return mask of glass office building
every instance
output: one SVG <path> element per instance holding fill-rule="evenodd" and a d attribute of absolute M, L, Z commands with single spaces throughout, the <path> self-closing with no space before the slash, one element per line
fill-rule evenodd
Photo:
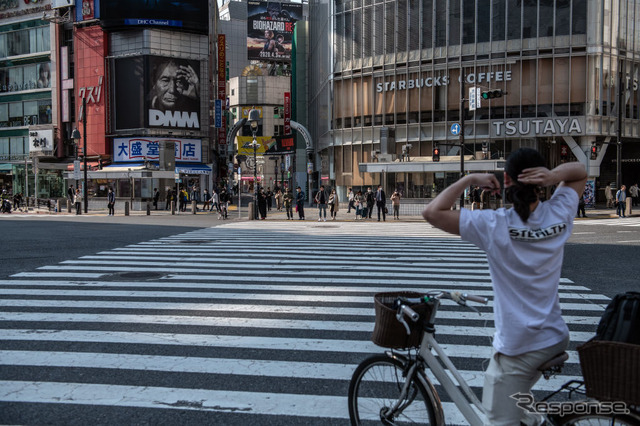
<path fill-rule="evenodd" d="M 464 119 L 464 147 L 465 171 L 500 171 L 508 153 L 521 146 L 537 147 L 548 159 L 550 168 L 563 161 L 579 160 L 585 164 L 597 190 L 615 180 L 618 126 L 622 137 L 622 183 L 630 184 L 640 179 L 639 118 L 638 70 L 640 59 L 640 0 L 334 0 L 310 0 L 310 117 L 317 117 L 310 130 L 317 145 L 316 166 L 323 184 L 337 187 L 342 194 L 349 187 L 357 188 L 382 183 L 388 191 L 399 187 L 406 197 L 425 198 L 460 176 L 460 136 L 455 134 Z M 485 91 L 502 90 L 502 97 L 481 101 L 477 109 L 470 111 L 469 88 Z M 432 162 L 433 148 L 440 149 L 440 162 Z M 591 148 L 596 145 L 597 158 L 591 161 Z"/>

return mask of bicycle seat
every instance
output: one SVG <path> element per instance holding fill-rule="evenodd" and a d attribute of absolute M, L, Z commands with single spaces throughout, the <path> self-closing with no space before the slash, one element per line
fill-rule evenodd
<path fill-rule="evenodd" d="M 538 367 L 537 369 L 542 372 L 546 370 L 550 370 L 554 367 L 562 366 L 562 364 L 568 360 L 569 356 L 566 351 L 558 354 L 547 361 Z"/>

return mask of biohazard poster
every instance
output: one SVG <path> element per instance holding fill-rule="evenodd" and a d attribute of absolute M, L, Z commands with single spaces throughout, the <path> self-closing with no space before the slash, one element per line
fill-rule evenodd
<path fill-rule="evenodd" d="M 302 18 L 302 4 L 258 1 L 248 1 L 248 38 L 247 43 L 249 60 L 271 61 L 291 61 L 291 54 L 294 23 Z"/>

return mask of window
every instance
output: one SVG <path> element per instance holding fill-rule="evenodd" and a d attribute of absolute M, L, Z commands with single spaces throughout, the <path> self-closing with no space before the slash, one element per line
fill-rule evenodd
<path fill-rule="evenodd" d="M 505 30 L 506 26 L 505 17 L 505 0 L 493 0 L 492 5 L 492 41 L 500 41 L 505 40 Z"/>
<path fill-rule="evenodd" d="M 507 37 L 509 40 L 516 39 L 520 39 L 521 35 L 521 4 L 520 0 L 508 0 L 507 7 Z"/>
<path fill-rule="evenodd" d="M 38 103 L 38 116 L 39 124 L 52 124 L 52 113 L 51 100 L 39 100 Z"/>
<path fill-rule="evenodd" d="M 463 0 L 463 44 L 473 44 L 475 41 L 475 0 Z"/>
<path fill-rule="evenodd" d="M 0 57 L 23 55 L 34 53 L 50 51 L 50 30 L 48 25 L 40 27 L 21 29 L 6 33 L 0 36 Z"/>
<path fill-rule="evenodd" d="M 477 22 L 479 23 L 477 26 L 477 41 L 478 43 L 490 41 L 490 21 L 491 17 L 490 6 L 490 0 L 478 0 L 477 5 Z"/>
<path fill-rule="evenodd" d="M 274 125 L 273 131 L 273 135 L 276 136 L 280 135 L 279 134 L 279 127 L 278 125 Z"/>

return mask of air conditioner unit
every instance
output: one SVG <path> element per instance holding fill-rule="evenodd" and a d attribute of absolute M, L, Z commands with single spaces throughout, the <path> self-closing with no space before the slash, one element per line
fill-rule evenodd
<path fill-rule="evenodd" d="M 395 156 L 391 154 L 378 154 L 378 162 L 393 162 Z"/>

